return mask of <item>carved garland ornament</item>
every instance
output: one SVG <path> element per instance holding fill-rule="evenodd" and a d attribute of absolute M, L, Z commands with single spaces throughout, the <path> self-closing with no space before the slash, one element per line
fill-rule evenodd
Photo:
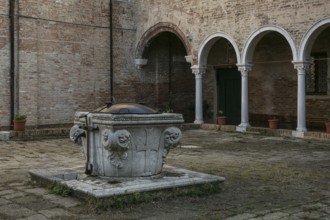
<path fill-rule="evenodd" d="M 118 168 L 122 168 L 123 166 L 123 160 L 127 160 L 127 151 L 130 147 L 131 143 L 131 134 L 126 130 L 119 130 L 114 133 L 107 129 L 104 129 L 102 132 L 101 139 L 102 145 L 105 149 L 109 151 L 109 155 L 108 157 L 110 160 L 111 164 Z"/>
<path fill-rule="evenodd" d="M 78 126 L 79 125 L 74 125 L 70 130 L 70 137 L 71 141 L 75 142 L 76 143 L 81 146 L 82 146 L 82 137 L 85 137 L 86 136 L 85 131 Z"/>
<path fill-rule="evenodd" d="M 164 158 L 163 163 L 165 163 L 165 159 L 167 156 L 169 152 L 170 148 L 178 147 L 177 146 L 182 137 L 182 134 L 180 129 L 175 127 L 170 127 L 165 130 L 163 136 L 164 134 L 164 143 L 163 160 Z"/>

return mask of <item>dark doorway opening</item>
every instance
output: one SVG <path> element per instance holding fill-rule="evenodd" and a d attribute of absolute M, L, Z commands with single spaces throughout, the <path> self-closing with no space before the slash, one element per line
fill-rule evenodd
<path fill-rule="evenodd" d="M 217 69 L 216 72 L 217 76 L 218 100 L 218 106 L 217 111 L 222 111 L 225 116 L 227 116 L 227 124 L 233 125 L 237 125 L 240 123 L 241 115 L 241 75 L 237 68 L 231 68 L 229 69 Z"/>

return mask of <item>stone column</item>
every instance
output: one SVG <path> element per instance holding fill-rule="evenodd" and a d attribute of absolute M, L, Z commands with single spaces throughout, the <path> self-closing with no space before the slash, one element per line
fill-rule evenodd
<path fill-rule="evenodd" d="M 305 62 L 293 62 L 294 66 L 294 67 L 297 71 L 298 75 L 298 82 L 297 109 L 297 127 L 296 132 L 293 136 L 303 136 L 303 133 L 307 131 L 306 124 L 306 105 L 305 107 L 306 101 L 305 80 L 305 75 L 306 71 L 309 67 L 309 63 Z"/>
<path fill-rule="evenodd" d="M 202 75 L 206 72 L 206 68 L 201 68 L 195 65 L 191 67 L 193 75 L 194 74 L 195 74 L 196 86 L 195 105 L 195 119 L 194 123 L 197 124 L 202 124 L 203 122 L 203 106 L 202 87 Z"/>
<path fill-rule="evenodd" d="M 246 131 L 247 128 L 250 127 L 249 120 L 249 109 L 248 84 L 248 74 L 250 70 L 251 72 L 252 66 L 253 65 L 237 65 L 238 67 L 238 69 L 241 73 L 241 78 L 242 76 L 241 83 L 241 124 L 235 129 L 238 131 Z"/>

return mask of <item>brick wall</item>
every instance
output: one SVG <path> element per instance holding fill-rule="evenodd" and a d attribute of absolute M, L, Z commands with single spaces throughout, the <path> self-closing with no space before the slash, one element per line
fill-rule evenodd
<path fill-rule="evenodd" d="M 313 47 L 312 53 L 315 52 L 324 52 L 327 54 L 328 60 L 328 95 L 307 95 L 306 100 L 306 107 L 307 125 L 312 129 L 319 129 L 324 127 L 324 123 L 326 120 L 330 120 L 330 63 L 330 40 L 329 42 L 330 36 L 330 28 L 328 28 L 320 34 L 315 43 Z"/>
<path fill-rule="evenodd" d="M 110 98 L 109 67 L 109 1 L 73 1 L 63 1 L 21 0 L 16 2 L 15 15 L 16 13 L 15 25 L 17 33 L 14 42 L 17 53 L 16 60 L 16 69 L 15 73 L 18 79 L 16 90 L 17 96 L 15 105 L 15 112 L 28 115 L 27 125 L 31 127 L 71 123 L 75 110 L 92 110 L 101 105 Z M 1 1 L 0 6 L 0 61 L 1 65 L 0 90 L 1 103 L 0 108 L 0 126 L 7 128 L 10 124 L 10 98 L 9 83 L 10 51 L 9 30 L 8 1 Z"/>
<path fill-rule="evenodd" d="M 75 110 L 93 110 L 109 99 L 110 92 L 109 11 L 109 0 L 58 0 L 54 1 L 34 0 L 19 0 L 19 36 L 17 45 L 19 49 L 17 64 L 19 81 L 17 87 L 18 97 L 16 107 L 17 111 L 28 114 L 28 126 L 39 126 L 71 123 Z M 135 53 L 142 36 L 152 27 L 160 22 L 174 24 L 184 35 L 190 33 L 193 39 L 186 46 L 188 54 L 192 54 L 196 65 L 198 49 L 205 38 L 216 32 L 221 32 L 233 37 L 241 52 L 244 45 L 252 33 L 264 25 L 274 25 L 285 29 L 292 37 L 297 48 L 304 34 L 316 21 L 329 16 L 330 4 L 322 0 L 290 1 L 283 0 L 271 1 L 249 0 L 244 1 L 236 0 L 172 0 L 118 1 L 114 0 L 114 67 L 114 96 L 118 101 L 143 102 L 149 103 L 164 102 L 167 97 L 159 93 L 159 99 L 155 100 L 157 90 L 166 93 L 168 81 L 154 83 L 155 65 L 160 65 L 150 57 L 148 66 L 139 70 L 134 66 Z M 249 77 L 250 83 L 250 113 L 256 115 L 279 115 L 290 124 L 296 116 L 296 72 L 293 68 L 291 50 L 284 38 L 272 33 L 263 38 L 257 46 L 253 57 L 254 65 Z M 9 125 L 9 77 L 8 2 L 0 2 L 0 93 L 1 97 L 0 116 L 0 126 Z M 210 53 L 208 64 L 209 68 L 203 79 L 203 94 L 212 112 L 216 109 L 216 91 L 214 66 L 222 65 L 226 60 L 226 65 L 235 65 L 237 61 L 232 49 L 224 51 L 227 41 L 216 43 Z M 176 61 L 175 92 L 181 98 L 176 101 L 179 111 L 193 113 L 191 108 L 194 104 L 194 75 L 189 72 L 189 64 Z M 328 96 L 307 98 L 308 117 L 319 115 L 328 115 Z M 319 39 L 314 49 L 325 47 L 330 49 L 326 35 L 325 36 Z M 213 121 L 215 112 L 211 113 L 207 120 Z M 312 106 L 318 106 L 319 110 L 315 110 Z"/>
<path fill-rule="evenodd" d="M 271 1 L 248 0 L 244 1 L 234 0 L 224 0 L 220 1 L 216 0 L 206 0 L 202 1 L 196 0 L 176 0 L 170 1 L 155 0 L 151 1 L 138 1 L 135 3 L 138 22 L 137 35 L 137 39 L 151 26 L 161 21 L 175 23 L 185 33 L 192 33 L 194 38 L 192 43 L 195 51 L 204 38 L 214 32 L 221 31 L 233 36 L 241 50 L 249 35 L 260 27 L 267 24 L 277 25 L 287 30 L 294 37 L 296 45 L 298 45 L 304 33 L 317 21 L 329 15 L 330 4 L 320 0 L 312 0 L 306 1 L 294 0 L 289 2 L 285 0 Z"/>
<path fill-rule="evenodd" d="M 19 8 L 20 12 L 19 25 L 20 29 L 19 36 L 19 103 L 18 108 L 20 112 L 28 114 L 28 125 L 34 126 L 71 123 L 75 110 L 92 110 L 106 101 L 109 97 L 109 6 L 103 1 L 52 1 L 48 2 L 40 1 L 28 1 L 20 1 Z"/>
<path fill-rule="evenodd" d="M 255 0 L 239 1 L 225 0 L 221 1 L 211 0 L 200 1 L 196 0 L 178 0 L 168 1 L 155 0 L 151 1 L 135 2 L 135 11 L 137 19 L 137 26 L 136 43 L 144 32 L 154 25 L 160 22 L 174 23 L 185 34 L 190 33 L 193 37 L 191 43 L 192 53 L 194 57 L 194 63 L 197 64 L 197 51 L 205 38 L 216 32 L 224 33 L 234 38 L 241 52 L 251 33 L 266 25 L 272 25 L 282 28 L 288 32 L 297 48 L 306 32 L 318 21 L 329 16 L 330 3 L 319 0 L 300 1 L 296 0 L 288 2 L 284 0 L 274 1 L 259 1 Z M 297 73 L 291 62 L 293 60 L 291 48 L 283 36 L 275 33 L 270 33 L 261 39 L 254 51 L 252 71 L 249 73 L 250 113 L 253 125 L 266 126 L 267 120 L 270 116 L 278 116 L 282 122 L 282 128 L 296 128 L 297 102 Z M 209 68 L 203 79 L 203 98 L 211 110 L 210 115 L 204 115 L 208 121 L 214 122 L 214 110 L 216 110 L 216 91 L 214 66 L 236 64 L 236 57 L 231 54 L 228 62 L 225 48 L 216 42 L 209 54 L 208 63 Z M 307 117 L 313 117 L 330 114 L 328 103 L 329 95 L 319 98 L 307 97 Z M 329 40 L 324 36 L 317 40 L 321 47 L 330 48 L 328 44 Z"/>
<path fill-rule="evenodd" d="M 9 10 L 8 1 L 1 1 L 0 4 L 0 127 L 4 126 L 8 126 L 10 118 L 10 62 L 10 52 L 9 29 L 9 16 L 8 14 Z"/>

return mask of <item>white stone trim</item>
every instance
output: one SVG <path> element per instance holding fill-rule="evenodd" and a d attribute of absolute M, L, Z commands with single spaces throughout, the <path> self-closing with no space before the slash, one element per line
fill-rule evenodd
<path fill-rule="evenodd" d="M 306 70 L 308 69 L 309 63 L 305 62 L 301 62 L 295 61 L 297 62 L 292 62 L 294 65 L 294 67 L 297 71 L 297 78 L 298 82 L 297 91 L 297 127 L 296 131 L 302 133 L 307 131 L 306 124 L 306 103 L 305 78 Z"/>
<path fill-rule="evenodd" d="M 241 73 L 241 121 L 240 125 L 235 129 L 238 131 L 242 131 L 240 132 L 246 131 L 247 128 L 250 127 L 249 120 L 249 100 L 248 81 L 248 74 L 250 70 L 251 72 L 252 66 L 253 65 L 237 65 L 238 67 L 238 69 Z"/>
<path fill-rule="evenodd" d="M 299 49 L 299 60 L 305 61 L 306 60 L 307 60 L 310 55 L 311 50 L 313 45 L 313 42 L 318 35 L 326 28 L 330 26 L 330 17 L 327 17 L 317 22 L 306 32 L 301 41 Z"/>
<path fill-rule="evenodd" d="M 205 67 L 207 64 L 207 58 L 210 50 L 214 44 L 218 39 L 223 38 L 229 41 L 233 47 L 235 51 L 236 55 L 237 63 L 240 63 L 240 51 L 238 46 L 234 38 L 227 34 L 223 32 L 215 32 L 205 38 L 199 47 L 198 52 L 198 63 L 200 67 Z"/>
<path fill-rule="evenodd" d="M 193 74 L 195 75 L 196 85 L 195 106 L 195 119 L 194 123 L 196 124 L 200 124 L 204 123 L 203 120 L 203 103 L 202 84 L 202 77 L 204 73 L 205 75 L 206 69 L 207 68 L 200 68 L 199 66 L 195 65 L 191 67 L 192 71 Z"/>
<path fill-rule="evenodd" d="M 148 61 L 148 59 L 144 59 L 140 58 L 142 59 L 135 59 L 135 64 L 138 69 L 141 69 L 142 67 L 147 65 Z"/>
<path fill-rule="evenodd" d="M 243 49 L 241 61 L 242 61 L 242 64 L 248 64 L 252 62 L 252 55 L 256 46 L 261 38 L 270 32 L 277 32 L 281 34 L 287 41 L 288 42 L 292 52 L 293 58 L 293 60 L 296 60 L 298 55 L 296 47 L 294 42 L 292 38 L 288 32 L 284 29 L 278 26 L 271 25 L 269 26 L 265 26 L 260 28 L 251 34 L 245 44 Z"/>

